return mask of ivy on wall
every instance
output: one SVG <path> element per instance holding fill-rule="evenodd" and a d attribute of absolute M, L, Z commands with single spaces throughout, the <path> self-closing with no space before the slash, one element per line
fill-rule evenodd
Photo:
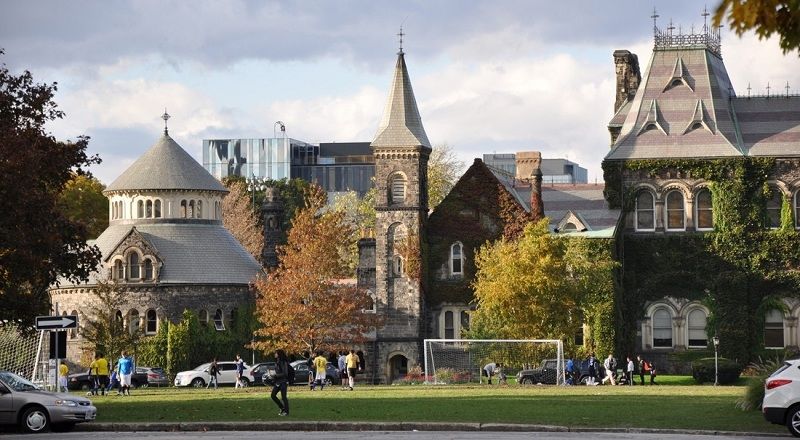
<path fill-rule="evenodd" d="M 644 316 L 644 304 L 667 296 L 702 301 L 711 311 L 707 327 L 709 338 L 715 334 L 720 337 L 722 354 L 743 363 L 753 359 L 763 347 L 763 314 L 776 303 L 773 298 L 798 296 L 800 288 L 800 235 L 795 231 L 791 201 L 784 196 L 781 212 L 781 228 L 772 230 L 766 228 L 766 203 L 770 196 L 768 181 L 776 170 L 775 158 L 730 158 L 707 160 L 659 160 L 605 161 L 603 166 L 606 183 L 605 195 L 610 207 L 632 212 L 635 193 L 634 182 L 638 180 L 664 179 L 668 176 L 681 178 L 702 179 L 708 182 L 712 197 L 714 231 L 702 233 L 632 234 L 620 235 L 618 247 L 623 265 L 619 278 L 617 311 L 619 318 L 618 348 L 624 352 L 632 352 L 636 335 L 636 321 Z"/>

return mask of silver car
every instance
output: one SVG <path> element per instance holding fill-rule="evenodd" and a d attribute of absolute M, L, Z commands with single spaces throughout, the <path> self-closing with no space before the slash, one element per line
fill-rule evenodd
<path fill-rule="evenodd" d="M 54 393 L 42 390 L 29 381 L 13 373 L 6 371 L 0 371 L 0 425 L 15 425 L 27 432 L 35 433 L 44 432 L 50 429 L 64 431 L 71 429 L 77 423 L 95 420 L 97 411 L 89 399 L 65 393 Z"/>

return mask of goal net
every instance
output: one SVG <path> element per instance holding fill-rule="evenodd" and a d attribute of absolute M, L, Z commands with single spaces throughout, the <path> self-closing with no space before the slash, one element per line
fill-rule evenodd
<path fill-rule="evenodd" d="M 434 384 L 475 383 L 488 382 L 483 367 L 493 363 L 496 367 L 494 379 L 498 383 L 503 376 L 511 383 L 519 371 L 525 371 L 526 382 L 563 385 L 565 380 L 564 373 L 564 354 L 562 341 L 545 339 L 515 340 L 424 339 L 424 350 L 425 383 Z"/>
<path fill-rule="evenodd" d="M 16 323 L 0 321 L 0 369 L 16 373 L 36 383 L 41 383 L 48 378 L 48 365 L 47 358 L 49 343 L 49 338 L 44 337 L 47 332 L 40 332 L 30 329 L 20 328 Z"/>

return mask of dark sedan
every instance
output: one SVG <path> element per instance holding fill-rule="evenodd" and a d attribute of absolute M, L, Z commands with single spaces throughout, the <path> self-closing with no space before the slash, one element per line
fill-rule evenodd
<path fill-rule="evenodd" d="M 86 391 L 91 390 L 93 386 L 88 373 L 80 373 L 76 374 L 68 375 L 68 390 L 79 390 Z M 132 388 L 147 387 L 149 383 L 148 380 L 148 370 L 141 368 L 136 368 L 136 370 L 131 377 L 131 384 Z"/>
<path fill-rule="evenodd" d="M 295 379 L 294 384 L 308 384 L 309 368 L 306 360 L 299 360 L 291 363 L 291 365 L 295 370 Z M 335 384 L 340 384 L 341 382 L 338 369 L 333 362 L 328 362 L 326 369 L 326 385 Z"/>

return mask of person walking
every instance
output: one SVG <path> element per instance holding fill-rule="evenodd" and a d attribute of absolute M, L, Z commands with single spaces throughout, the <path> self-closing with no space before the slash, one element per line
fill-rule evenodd
<path fill-rule="evenodd" d="M 313 391 L 314 388 L 313 385 L 315 379 L 314 364 L 314 358 L 310 352 L 305 352 L 304 355 L 308 369 L 308 381 L 309 389 Z"/>
<path fill-rule="evenodd" d="M 657 374 L 656 373 L 656 368 L 654 363 L 650 361 L 649 365 L 650 383 L 652 385 L 656 385 L 655 378 Z"/>
<path fill-rule="evenodd" d="M 271 393 L 271 397 L 280 409 L 279 416 L 289 416 L 289 404 L 287 396 L 289 373 L 290 366 L 284 350 L 282 348 L 275 351 L 276 365 L 274 372 L 272 376 L 273 382 L 273 387 Z M 281 394 L 281 399 L 279 400 L 276 395 L 280 392 Z"/>
<path fill-rule="evenodd" d="M 235 362 L 236 366 L 236 381 L 235 388 L 240 388 L 240 387 L 244 388 L 243 376 L 244 374 L 244 362 L 240 355 L 237 353 Z"/>
<path fill-rule="evenodd" d="M 632 386 L 633 384 L 633 375 L 635 367 L 634 368 L 634 363 L 631 357 L 629 356 L 628 355 L 627 360 L 626 377 L 628 384 L 628 385 Z"/>
<path fill-rule="evenodd" d="M 324 386 L 326 381 L 327 359 L 323 356 L 322 351 L 318 351 L 316 356 L 313 361 L 316 373 L 315 380 L 311 387 L 312 392 L 318 384 L 320 390 L 324 390 Z"/>
<path fill-rule="evenodd" d="M 565 375 L 565 385 L 575 385 L 575 368 L 573 359 L 571 357 L 566 360 Z"/>
<path fill-rule="evenodd" d="M 638 369 L 640 380 L 640 385 L 644 385 L 645 379 L 644 380 L 645 374 L 645 369 L 646 361 L 640 356 L 642 355 L 637 355 L 637 359 Z M 648 367 L 649 369 L 649 364 Z"/>
<path fill-rule="evenodd" d="M 64 393 L 68 392 L 68 386 L 67 388 L 69 370 L 66 364 L 62 360 L 58 369 L 59 376 L 58 381 L 58 392 L 64 392 Z"/>
<path fill-rule="evenodd" d="M 346 355 L 344 351 L 340 350 L 339 355 L 337 359 L 337 365 L 339 372 L 339 376 L 341 383 L 341 389 L 344 390 L 347 388 L 347 380 L 348 376 L 347 374 L 346 359 Z"/>
<path fill-rule="evenodd" d="M 351 349 L 349 353 L 346 357 L 346 364 L 348 376 L 349 390 L 354 390 L 355 381 L 356 373 L 357 375 L 358 358 L 353 349 Z"/>
<path fill-rule="evenodd" d="M 588 368 L 589 376 L 587 380 L 587 385 L 597 385 L 596 381 L 597 373 L 597 361 L 595 357 L 594 353 L 591 353 L 588 358 L 587 362 L 588 364 Z"/>
<path fill-rule="evenodd" d="M 216 358 L 213 358 L 211 364 L 209 368 L 209 373 L 210 377 L 209 382 L 206 388 L 209 388 L 213 382 L 214 390 L 218 389 L 218 381 L 219 369 Z"/>
<path fill-rule="evenodd" d="M 110 368 L 108 360 L 105 357 L 103 353 L 98 353 L 94 362 L 96 369 L 97 378 L 96 378 L 99 390 L 102 395 L 105 395 L 108 387 L 109 381 L 109 374 Z"/>
<path fill-rule="evenodd" d="M 133 362 L 131 358 L 127 356 L 126 351 L 122 351 L 121 356 L 118 362 L 119 375 L 120 385 L 120 391 L 122 395 L 126 395 L 130 396 L 131 377 L 133 372 Z"/>
<path fill-rule="evenodd" d="M 611 385 L 616 385 L 615 374 L 616 376 L 616 359 L 612 356 L 614 355 L 610 354 L 605 360 L 604 365 L 606 376 L 602 379 L 601 383 L 604 384 L 608 381 L 610 381 Z"/>

